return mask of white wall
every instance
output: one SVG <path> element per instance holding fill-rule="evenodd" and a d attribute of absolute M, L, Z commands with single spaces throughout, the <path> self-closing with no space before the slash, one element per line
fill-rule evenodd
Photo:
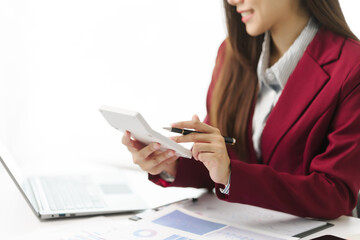
<path fill-rule="evenodd" d="M 203 118 L 205 114 L 205 97 L 215 59 L 217 49 L 225 35 L 220 1 L 194 0 L 143 0 L 139 1 L 127 0 L 67 0 L 59 1 L 37 0 L 32 1 L 20 0 L 1 0 L 0 5 L 0 100 L 2 137 L 12 142 L 12 148 L 21 150 L 14 151 L 22 161 L 37 160 L 41 162 L 86 159 L 120 159 L 125 149 L 121 145 L 121 134 L 110 127 L 97 110 L 103 104 L 139 110 L 150 123 L 166 126 L 175 121 L 188 120 L 195 112 Z"/>
<path fill-rule="evenodd" d="M 97 161 L 130 162 L 130 156 L 121 144 L 121 134 L 109 127 L 97 110 L 101 105 L 105 104 L 137 110 L 155 127 L 166 126 L 173 122 L 190 119 L 193 114 L 199 114 L 200 118 L 205 117 L 205 97 L 215 60 L 217 49 L 225 36 L 225 29 L 221 0 L 207 0 L 64 0 L 60 1 L 38 0 L 0 0 L 0 138 L 11 144 L 11 147 L 22 162 L 36 161 L 43 163 L 84 160 Z M 359 5 L 358 1 L 345 0 L 341 1 L 347 19 L 353 31 L 360 37 L 359 16 L 357 12 Z"/>
<path fill-rule="evenodd" d="M 358 11 L 360 8 L 360 1 L 356 0 L 339 0 L 341 6 L 346 20 L 351 29 L 360 40 L 360 17 Z"/>

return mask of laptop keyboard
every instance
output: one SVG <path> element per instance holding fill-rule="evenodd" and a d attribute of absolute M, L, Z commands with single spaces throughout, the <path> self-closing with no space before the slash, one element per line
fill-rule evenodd
<path fill-rule="evenodd" d="M 50 208 L 52 210 L 60 210 L 83 209 L 102 208 L 106 206 L 106 205 L 101 196 L 99 189 L 92 184 L 91 178 L 83 176 L 51 176 L 47 177 L 40 177 L 40 181 L 42 186 Z"/>

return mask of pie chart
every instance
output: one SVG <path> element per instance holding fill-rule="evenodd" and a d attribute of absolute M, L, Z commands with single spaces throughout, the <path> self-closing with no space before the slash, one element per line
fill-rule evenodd
<path fill-rule="evenodd" d="M 150 229 L 143 229 L 139 230 L 136 230 L 133 234 L 134 236 L 142 238 L 146 238 L 155 236 L 158 233 L 154 230 Z"/>

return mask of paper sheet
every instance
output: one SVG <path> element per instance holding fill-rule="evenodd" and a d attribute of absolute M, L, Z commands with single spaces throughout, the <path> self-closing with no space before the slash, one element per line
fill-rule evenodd
<path fill-rule="evenodd" d="M 186 209 L 204 216 L 223 221 L 236 223 L 236 224 L 253 229 L 257 229 L 287 236 L 293 236 L 326 225 L 326 222 L 307 219 L 284 213 L 261 208 L 243 204 L 230 203 L 217 199 L 215 195 L 211 194 L 205 194 L 194 203 L 190 202 L 183 206 Z"/>
<path fill-rule="evenodd" d="M 112 232 L 107 235 L 107 240 L 114 240 L 123 239 L 138 240 L 142 239 L 151 240 L 220 240 L 274 240 L 297 239 L 290 237 L 272 233 L 267 233 L 263 231 L 254 231 L 249 229 L 223 222 L 216 221 L 209 218 L 206 218 L 181 208 L 180 206 L 171 206 L 153 214 L 151 217 L 138 221 L 124 229 Z"/>

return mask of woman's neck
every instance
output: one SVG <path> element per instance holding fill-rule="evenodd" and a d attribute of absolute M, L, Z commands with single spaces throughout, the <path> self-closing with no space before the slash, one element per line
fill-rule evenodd
<path fill-rule="evenodd" d="M 303 10 L 295 14 L 288 14 L 284 21 L 270 29 L 271 37 L 271 45 L 270 50 L 271 48 L 270 59 L 270 66 L 276 63 L 290 47 L 305 27 L 309 21 L 310 15 L 307 11 Z"/>

